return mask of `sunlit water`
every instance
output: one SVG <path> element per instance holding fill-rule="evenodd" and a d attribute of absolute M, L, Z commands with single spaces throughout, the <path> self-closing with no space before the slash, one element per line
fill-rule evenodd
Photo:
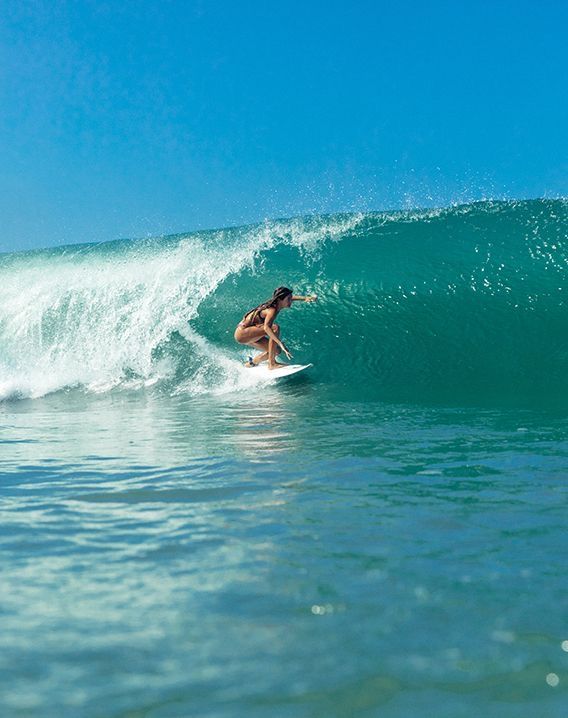
<path fill-rule="evenodd" d="M 173 397 L 160 393 L 119 391 L 97 397 L 74 392 L 0 404 L 1 493 L 0 715 L 93 718 L 241 717 L 310 718 L 322 716 L 563 718 L 566 714 L 568 677 L 568 632 L 566 605 L 566 477 L 568 448 L 566 415 L 543 411 L 454 409 L 337 401 L 311 378 L 298 378 L 285 385 L 223 396 Z"/>

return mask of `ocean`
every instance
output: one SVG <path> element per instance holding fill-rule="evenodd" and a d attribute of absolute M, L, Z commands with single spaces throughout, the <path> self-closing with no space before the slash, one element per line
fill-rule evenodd
<path fill-rule="evenodd" d="M 564 200 L 489 201 L 438 209 L 303 217 L 157 238 L 61 247 L 0 255 L 0 716 L 40 718 L 373 718 L 565 718 L 568 683 L 567 539 L 568 407 L 567 230 L 568 202 Z M 295 362 L 315 365 L 296 377 L 263 384 L 242 364 L 248 353 L 232 339 L 240 317 L 283 284 L 319 300 L 283 310 L 277 319 Z"/>

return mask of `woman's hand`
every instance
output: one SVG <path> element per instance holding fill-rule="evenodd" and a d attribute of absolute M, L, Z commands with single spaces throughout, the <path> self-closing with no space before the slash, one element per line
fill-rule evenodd
<path fill-rule="evenodd" d="M 292 355 L 286 346 L 282 345 L 282 349 L 284 353 L 288 359 L 292 359 Z"/>
<path fill-rule="evenodd" d="M 306 296 L 305 299 L 306 302 L 316 302 L 317 300 L 317 295 L 312 295 L 310 296 Z"/>

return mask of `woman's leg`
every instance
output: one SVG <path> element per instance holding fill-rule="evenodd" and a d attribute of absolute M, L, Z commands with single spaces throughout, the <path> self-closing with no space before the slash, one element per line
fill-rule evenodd
<path fill-rule="evenodd" d="M 239 344 L 253 347 L 261 351 L 262 353 L 267 355 L 268 340 L 265 335 L 263 327 L 254 326 L 244 328 L 239 325 L 236 329 L 234 334 L 234 338 Z M 244 365 L 251 366 L 247 361 Z M 253 363 L 258 364 L 258 359 Z"/>
<path fill-rule="evenodd" d="M 265 338 L 249 345 L 262 351 L 262 353 L 253 358 L 253 363 L 257 365 L 269 359 L 269 364 L 270 367 L 270 362 L 269 358 L 270 354 L 270 350 L 269 348 L 271 343 L 276 347 L 273 350 L 273 357 L 279 355 L 281 352 L 281 348 L 273 340 Z M 275 332 L 279 337 L 279 328 Z M 277 364 L 273 358 L 273 365 Z"/>
<path fill-rule="evenodd" d="M 253 362 L 256 365 L 270 358 L 269 345 L 271 340 L 274 345 L 273 356 L 279 354 L 281 351 L 280 347 L 274 341 L 267 338 L 262 327 L 249 327 L 247 328 L 238 328 L 235 333 L 235 340 L 241 344 L 252 347 L 261 351 L 261 354 L 254 357 Z M 274 324 L 272 328 L 276 335 L 280 337 L 280 325 Z M 273 365 L 277 364 L 273 359 Z"/>
<path fill-rule="evenodd" d="M 267 350 L 268 365 L 269 369 L 277 368 L 279 366 L 284 366 L 275 360 L 276 356 L 281 353 L 281 349 L 279 345 L 271 338 L 270 338 L 268 342 L 268 352 Z M 275 334 L 280 338 L 280 327 L 275 323 L 272 328 Z"/>
<path fill-rule="evenodd" d="M 248 343 L 247 346 L 250 346 L 260 350 L 261 354 L 256 355 L 253 359 L 253 364 L 257 365 L 264 361 L 268 358 L 268 344 L 269 342 L 267 338 L 265 338 L 253 343 Z"/>

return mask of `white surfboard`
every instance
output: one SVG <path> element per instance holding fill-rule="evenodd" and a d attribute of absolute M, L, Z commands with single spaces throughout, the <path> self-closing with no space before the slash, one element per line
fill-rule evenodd
<path fill-rule="evenodd" d="M 291 364 L 287 365 L 283 368 L 273 369 L 268 368 L 267 364 L 262 364 L 259 366 L 246 368 L 246 371 L 251 373 L 251 375 L 263 380 L 275 380 L 294 375 L 314 365 L 310 363 L 311 364 L 305 365 Z"/>

